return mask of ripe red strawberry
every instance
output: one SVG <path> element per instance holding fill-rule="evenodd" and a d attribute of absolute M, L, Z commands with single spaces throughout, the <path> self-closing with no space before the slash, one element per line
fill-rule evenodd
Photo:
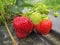
<path fill-rule="evenodd" d="M 25 33 L 16 32 L 16 36 L 19 38 L 23 38 L 22 39 L 27 37 L 27 34 Z"/>
<path fill-rule="evenodd" d="M 25 17 L 18 17 L 20 16 L 14 18 L 12 23 L 14 28 L 16 32 L 16 35 L 20 38 L 26 37 L 27 34 L 31 33 L 33 28 L 33 24 L 31 20 Z M 17 34 L 17 32 L 18 32 L 18 33 Z"/>
<path fill-rule="evenodd" d="M 52 27 L 52 21 L 48 19 L 47 20 L 43 20 L 38 24 L 36 26 L 36 31 L 41 34 L 45 35 L 49 33 Z"/>

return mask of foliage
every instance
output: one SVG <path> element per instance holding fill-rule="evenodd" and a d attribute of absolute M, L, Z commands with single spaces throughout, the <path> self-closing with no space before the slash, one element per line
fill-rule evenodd
<path fill-rule="evenodd" d="M 29 0 L 8 0 L 10 1 L 6 0 L 0 0 L 0 12 L 2 15 L 0 17 L 3 15 L 4 15 L 3 18 L 5 16 L 6 19 L 9 23 L 11 20 L 11 18 L 12 20 L 15 15 L 19 15 L 22 14 L 22 10 L 26 7 L 33 7 L 33 5 L 29 3 L 25 2 Z"/>
<path fill-rule="evenodd" d="M 37 9 L 37 10 L 41 10 L 41 8 L 44 9 L 47 7 L 48 9 L 51 9 L 55 11 L 59 11 L 60 10 L 60 1 L 59 0 L 41 0 L 42 1 L 38 0 L 38 1 L 35 1 L 35 0 L 9 0 L 9 1 L 8 0 L 0 0 L 0 13 L 2 13 L 2 15 L 4 15 L 5 17 L 9 19 L 5 19 L 10 21 L 11 19 L 13 19 L 14 16 L 22 14 L 22 11 L 24 8 L 30 8 L 32 11 L 29 12 L 30 13 Z M 42 5 L 46 5 L 46 7 L 43 7 L 43 8 L 42 7 L 38 7 Z M 44 10 L 42 10 L 42 12 L 40 11 L 42 14 Z M 34 1 L 35 1 L 35 2 Z M 34 2 L 34 3 L 33 2 Z M 36 3 L 35 3 L 36 2 Z M 42 4 L 41 3 L 42 3 Z M 27 12 L 28 13 L 28 12 Z M 1 17 L 1 16 L 0 17 Z"/>
<path fill-rule="evenodd" d="M 60 0 L 43 0 L 41 1 L 49 7 L 47 8 L 53 9 L 55 11 L 60 11 Z"/>

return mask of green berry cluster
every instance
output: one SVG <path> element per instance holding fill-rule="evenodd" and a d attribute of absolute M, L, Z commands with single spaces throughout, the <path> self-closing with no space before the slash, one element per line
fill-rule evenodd
<path fill-rule="evenodd" d="M 50 11 L 46 5 L 41 3 L 36 3 L 38 4 L 35 4 L 33 8 L 28 12 L 26 13 L 27 17 L 29 17 L 35 25 L 36 24 L 37 24 L 41 21 L 45 19 L 48 19 L 49 18 L 48 15 L 50 12 Z M 54 12 L 54 17 L 57 17 L 58 15 L 58 13 L 56 12 Z"/>

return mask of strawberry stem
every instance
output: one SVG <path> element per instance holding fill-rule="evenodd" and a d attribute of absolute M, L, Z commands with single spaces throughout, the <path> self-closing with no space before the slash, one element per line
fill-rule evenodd
<path fill-rule="evenodd" d="M 13 43 L 13 45 L 18 45 L 18 44 L 14 38 L 11 32 L 10 33 L 10 29 L 8 27 L 7 22 L 4 23 L 7 30 L 11 39 Z"/>
<path fill-rule="evenodd" d="M 7 30 L 12 41 L 13 45 L 18 45 L 11 32 L 9 28 L 8 27 L 5 16 L 4 14 L 5 14 L 4 6 L 1 0 L 0 1 L 0 8 L 1 14 L 0 18 L 1 22 L 3 22 Z"/>

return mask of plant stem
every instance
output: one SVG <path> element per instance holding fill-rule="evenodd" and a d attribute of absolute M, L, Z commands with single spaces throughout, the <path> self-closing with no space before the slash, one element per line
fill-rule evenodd
<path fill-rule="evenodd" d="M 7 30 L 11 39 L 13 43 L 13 45 L 18 45 L 18 44 L 11 33 L 10 29 L 8 27 L 7 22 L 4 23 Z"/>
<path fill-rule="evenodd" d="M 7 30 L 12 41 L 13 45 L 18 45 L 11 32 L 9 28 L 8 27 L 5 16 L 4 13 L 5 15 L 5 11 L 4 6 L 2 0 L 0 0 L 0 11 L 2 12 L 1 17 L 2 17 L 1 20 L 4 24 Z M 7 1 L 5 0 L 5 4 Z"/>

